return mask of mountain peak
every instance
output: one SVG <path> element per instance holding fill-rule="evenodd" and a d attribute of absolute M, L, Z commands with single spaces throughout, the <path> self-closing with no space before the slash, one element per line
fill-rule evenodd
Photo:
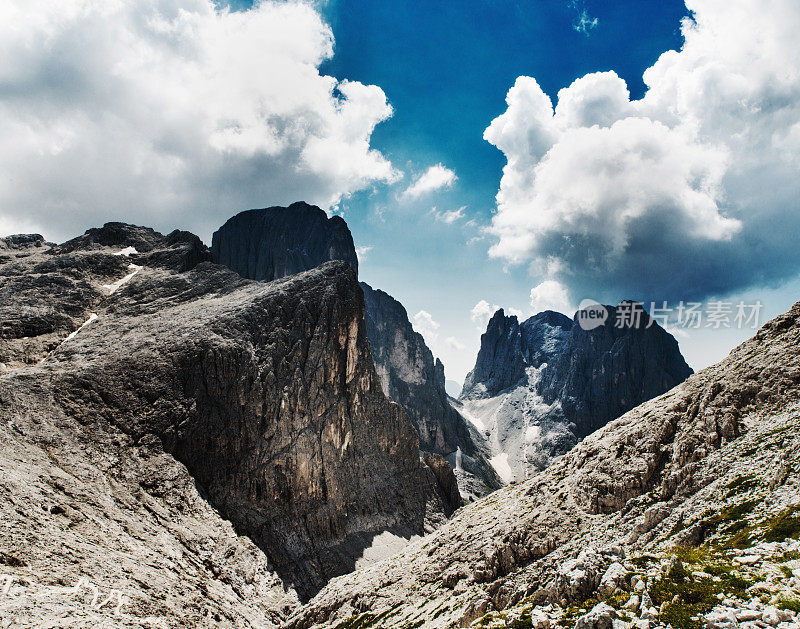
<path fill-rule="evenodd" d="M 243 211 L 229 219 L 212 236 L 212 253 L 214 261 L 229 267 L 244 277 L 252 279 L 269 281 L 311 269 L 329 260 L 344 260 L 358 273 L 358 261 L 351 233 L 344 220 L 339 217 L 330 217 L 319 207 L 298 200 L 287 207 L 277 206 Z"/>

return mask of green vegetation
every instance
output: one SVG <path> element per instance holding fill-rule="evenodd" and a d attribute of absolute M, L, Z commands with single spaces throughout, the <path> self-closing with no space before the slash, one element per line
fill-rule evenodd
<path fill-rule="evenodd" d="M 396 612 L 396 606 L 379 614 L 375 614 L 368 612 L 362 613 L 345 619 L 336 625 L 333 629 L 366 629 L 379 626 L 381 621 L 386 619 L 391 616 Z M 421 626 L 424 621 L 420 621 L 403 625 L 403 629 L 415 629 Z"/>
<path fill-rule="evenodd" d="M 754 510 L 759 502 L 755 500 L 748 500 L 743 502 L 730 506 L 716 513 L 711 510 L 706 512 L 700 524 L 702 531 L 702 538 L 706 539 L 721 529 L 731 537 L 725 542 L 718 545 L 722 548 L 745 548 L 751 545 L 751 535 L 755 527 L 750 525 L 746 519 Z"/>
<path fill-rule="evenodd" d="M 643 568 L 650 564 L 659 562 L 658 558 L 651 555 L 642 555 L 635 558 L 631 558 L 630 562 L 639 568 Z"/>
<path fill-rule="evenodd" d="M 800 535 L 800 517 L 796 514 L 800 513 L 800 507 L 793 507 L 783 511 L 774 518 L 767 520 L 766 525 L 766 529 L 763 535 L 764 540 L 768 542 L 778 541 L 782 541 L 788 538 L 792 538 L 797 539 Z"/>
<path fill-rule="evenodd" d="M 709 578 L 695 578 L 686 569 L 674 569 L 668 577 L 655 582 L 649 592 L 656 607 L 665 604 L 660 617 L 661 622 L 668 623 L 677 629 L 701 629 L 702 623 L 696 618 L 701 614 L 709 612 L 719 601 L 719 593 L 744 597 L 750 583 L 733 573 L 733 566 L 718 562 L 702 566 L 705 572 L 719 577 L 719 582 Z"/>
<path fill-rule="evenodd" d="M 512 621 L 510 625 L 511 629 L 531 629 L 533 625 L 532 622 L 531 609 L 525 609 L 520 615 L 520 617 Z"/>
<path fill-rule="evenodd" d="M 755 475 L 750 474 L 737 477 L 726 486 L 727 492 L 725 497 L 729 498 L 737 494 L 756 488 L 760 484 Z"/>
<path fill-rule="evenodd" d="M 785 610 L 792 611 L 796 613 L 800 613 L 800 600 L 785 599 L 781 599 L 777 605 L 780 609 Z"/>
<path fill-rule="evenodd" d="M 334 629 L 365 629 L 373 625 L 377 618 L 375 615 L 369 613 L 365 613 L 350 617 L 337 624 Z"/>
<path fill-rule="evenodd" d="M 676 555 L 684 564 L 698 564 L 707 561 L 710 556 L 710 550 L 705 546 L 695 547 L 687 545 L 678 545 L 672 548 L 671 553 Z"/>

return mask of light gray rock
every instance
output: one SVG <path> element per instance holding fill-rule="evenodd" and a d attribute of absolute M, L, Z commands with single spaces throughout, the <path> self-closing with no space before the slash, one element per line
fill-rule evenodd
<path fill-rule="evenodd" d="M 575 624 L 575 629 L 613 629 L 613 620 L 616 615 L 615 610 L 610 606 L 605 603 L 599 603 L 586 614 L 578 618 Z"/>
<path fill-rule="evenodd" d="M 619 562 L 613 562 L 608 568 L 603 575 L 600 582 L 600 592 L 609 595 L 612 593 L 618 588 L 623 586 L 628 572 L 626 568 Z"/>
<path fill-rule="evenodd" d="M 600 584 L 603 573 L 603 557 L 590 547 L 581 552 L 575 559 L 565 562 L 557 571 L 556 590 L 559 598 L 571 601 L 579 601 L 588 598 L 590 594 L 594 592 Z"/>

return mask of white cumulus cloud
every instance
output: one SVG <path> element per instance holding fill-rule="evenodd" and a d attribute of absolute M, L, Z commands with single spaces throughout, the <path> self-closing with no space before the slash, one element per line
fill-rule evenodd
<path fill-rule="evenodd" d="M 439 163 L 430 167 L 421 174 L 416 177 L 403 193 L 403 197 L 414 199 L 439 189 L 451 187 L 457 179 L 455 172 Z"/>
<path fill-rule="evenodd" d="M 454 210 L 439 211 L 434 207 L 432 210 L 433 215 L 437 221 L 450 225 L 458 221 L 464 217 L 464 213 L 466 209 L 466 205 Z"/>
<path fill-rule="evenodd" d="M 466 348 L 465 344 L 460 341 L 455 337 L 451 336 L 444 339 L 444 342 L 447 347 L 455 351 L 462 351 Z"/>
<path fill-rule="evenodd" d="M 206 236 L 236 210 L 304 200 L 329 208 L 348 194 L 377 182 L 396 180 L 397 174 L 388 160 L 369 145 L 373 127 L 393 113 L 381 88 L 319 74 L 319 65 L 333 54 L 333 34 L 310 3 L 263 1 L 243 13 L 217 8 L 211 0 L 161 0 L 100 2 L 81 0 L 38 1 L 6 0 L 0 8 L 0 225 L 23 221 L 37 225 L 51 238 L 60 238 L 108 219 L 122 219 L 167 228 L 183 226 Z"/>
<path fill-rule="evenodd" d="M 428 345 L 436 341 L 438 337 L 438 329 L 440 328 L 440 324 L 434 320 L 431 314 L 425 310 L 421 310 L 413 316 L 412 323 L 414 329 L 422 335 Z"/>
<path fill-rule="evenodd" d="M 490 254 L 514 263 L 530 263 L 533 272 L 564 283 L 575 294 L 605 290 L 607 298 L 691 298 L 723 293 L 760 282 L 777 282 L 800 269 L 800 250 L 789 235 L 800 232 L 798 163 L 800 156 L 800 49 L 795 42 L 800 23 L 800 6 L 793 0 L 743 1 L 732 4 L 714 0 L 686 0 L 693 17 L 682 22 L 683 49 L 666 52 L 643 76 L 648 89 L 643 99 L 631 101 L 625 82 L 613 72 L 590 73 L 559 92 L 556 107 L 532 77 L 519 77 L 507 95 L 507 110 L 488 126 L 483 137 L 503 152 L 507 159 L 497 196 L 497 211 L 489 231 L 497 238 Z"/>
<path fill-rule="evenodd" d="M 470 310 L 471 319 L 479 330 L 484 331 L 493 314 L 501 307 L 497 305 L 492 305 L 485 300 L 481 300 Z"/>
<path fill-rule="evenodd" d="M 575 309 L 569 297 L 567 288 L 559 282 L 554 280 L 545 280 L 530 290 L 530 303 L 533 314 L 541 312 L 545 310 L 553 310 L 570 316 L 574 313 Z"/>

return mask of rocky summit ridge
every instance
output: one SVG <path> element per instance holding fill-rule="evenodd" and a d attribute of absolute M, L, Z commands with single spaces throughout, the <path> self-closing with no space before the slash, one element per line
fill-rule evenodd
<path fill-rule="evenodd" d="M 484 436 L 489 447 L 492 462 L 507 482 L 524 478 L 532 472 L 543 469 L 556 457 L 568 451 L 581 439 L 637 405 L 663 393 L 684 380 L 692 373 L 681 354 L 676 340 L 650 317 L 639 303 L 625 302 L 616 307 L 604 306 L 606 316 L 603 324 L 586 330 L 574 319 L 553 311 L 541 312 L 520 323 L 515 315 L 507 316 L 501 308 L 491 318 L 483 335 L 475 366 L 465 380 L 458 408 Z"/>
<path fill-rule="evenodd" d="M 366 329 L 374 362 L 385 394 L 406 411 L 418 433 L 421 450 L 446 457 L 457 477 L 464 498 L 479 497 L 503 485 L 487 458 L 488 450 L 481 434 L 475 431 L 453 406 L 445 390 L 444 365 L 434 357 L 421 335 L 415 331 L 402 304 L 387 293 L 362 282 L 360 286 L 364 292 Z M 268 281 L 313 268 L 327 260 L 344 260 L 357 272 L 357 256 L 351 233 L 341 217 L 328 217 L 320 208 L 303 203 L 295 203 L 289 206 L 245 211 L 228 220 L 214 235 L 212 249 L 214 260 L 230 268 L 245 278 Z"/>
<path fill-rule="evenodd" d="M 363 295 L 350 265 L 338 261 L 270 283 L 253 282 L 208 261 L 208 252 L 196 238 L 181 232 L 167 236 L 142 228 L 113 223 L 60 246 L 45 246 L 38 240 L 6 246 L 0 270 L 0 292 L 9 324 L 2 329 L 4 367 L 0 377 L 0 471 L 2 475 L 0 559 L 15 589 L 1 613 L 47 621 L 71 615 L 77 604 L 86 618 L 101 615 L 74 586 L 83 579 L 96 591 L 125 593 L 123 623 L 138 627 L 147 618 L 158 626 L 272 626 L 335 575 L 349 572 L 382 534 L 401 541 L 434 530 L 461 501 L 453 493 L 454 477 L 441 459 L 420 459 L 417 435 L 403 410 L 385 397 L 376 375 L 364 326 Z"/>
<path fill-rule="evenodd" d="M 327 261 L 344 260 L 358 273 L 358 260 L 351 234 L 344 220 L 338 216 L 329 217 L 321 208 L 302 202 L 296 202 L 287 207 L 278 206 L 241 212 L 231 218 L 213 234 L 211 250 L 215 262 L 230 268 L 245 278 L 269 281 L 312 269 Z"/>

